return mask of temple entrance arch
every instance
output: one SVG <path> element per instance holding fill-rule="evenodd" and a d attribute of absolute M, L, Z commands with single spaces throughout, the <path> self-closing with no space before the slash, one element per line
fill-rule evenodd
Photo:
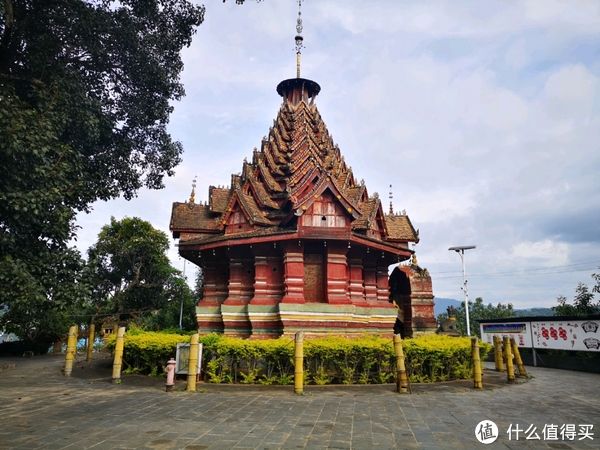
<path fill-rule="evenodd" d="M 411 284 L 408 275 L 397 266 L 393 271 L 389 280 L 390 296 L 390 300 L 394 302 L 398 308 L 398 318 L 401 324 L 400 330 L 395 329 L 395 332 L 399 331 L 403 338 L 412 336 L 412 318 L 411 295 Z"/>

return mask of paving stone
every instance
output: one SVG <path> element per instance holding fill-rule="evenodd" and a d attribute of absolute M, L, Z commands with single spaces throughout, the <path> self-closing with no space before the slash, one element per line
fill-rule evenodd
<path fill-rule="evenodd" d="M 79 360 L 72 377 L 66 378 L 59 373 L 63 358 L 46 356 L 39 358 L 0 360 L 0 365 L 13 364 L 0 379 L 0 449 L 117 448 L 153 449 L 184 448 L 191 450 L 230 448 L 262 449 L 267 448 L 403 448 L 410 449 L 443 448 L 463 450 L 482 447 L 475 439 L 475 425 L 484 418 L 496 421 L 500 431 L 499 441 L 485 448 L 517 449 L 542 448 L 588 449 L 600 447 L 600 397 L 597 393 L 600 375 L 549 369 L 531 368 L 534 379 L 509 386 L 503 381 L 502 375 L 484 371 L 484 382 L 490 380 L 483 391 L 472 391 L 469 381 L 429 385 L 413 385 L 413 395 L 398 395 L 388 386 L 355 386 L 307 388 L 307 396 L 294 396 L 291 387 L 200 385 L 200 392 L 193 394 L 182 392 L 165 393 L 163 380 L 124 376 L 122 385 L 110 384 L 110 363 L 81 369 L 86 363 Z M 540 430 L 550 424 L 594 424 L 595 441 L 533 442 L 509 441 L 506 431 L 511 423 L 526 427 L 533 423 Z"/>

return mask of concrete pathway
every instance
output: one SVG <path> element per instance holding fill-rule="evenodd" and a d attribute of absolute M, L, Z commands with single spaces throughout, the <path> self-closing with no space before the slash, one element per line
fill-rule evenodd
<path fill-rule="evenodd" d="M 273 449 L 318 448 L 355 449 L 477 449 L 600 448 L 600 375 L 550 369 L 529 369 L 535 378 L 508 387 L 499 374 L 486 369 L 484 376 L 484 391 L 473 391 L 468 382 L 413 386 L 413 395 L 397 395 L 390 386 L 307 387 L 305 396 L 294 396 L 292 387 L 199 385 L 199 392 L 190 394 L 181 391 L 165 394 L 163 380 L 137 376 L 126 377 L 122 385 L 110 385 L 110 362 L 105 360 L 89 365 L 81 361 L 77 363 L 71 378 L 61 376 L 62 357 L 45 356 L 26 359 L 0 359 L 0 449 L 25 448 L 113 449 L 118 448 L 166 449 L 179 448 L 191 450 L 240 448 Z M 479 443 L 475 435 L 475 426 L 484 419 L 494 420 L 499 430 L 499 438 L 490 446 Z M 534 425 L 541 440 L 526 440 L 525 430 Z M 583 438 L 581 425 L 592 425 L 593 440 Z M 507 431 L 511 424 L 521 429 L 517 440 L 514 432 L 510 441 Z M 544 424 L 549 438 L 556 429 L 558 440 L 542 440 Z M 561 439 L 560 428 L 568 433 Z M 571 424 L 576 428 L 569 436 Z"/>

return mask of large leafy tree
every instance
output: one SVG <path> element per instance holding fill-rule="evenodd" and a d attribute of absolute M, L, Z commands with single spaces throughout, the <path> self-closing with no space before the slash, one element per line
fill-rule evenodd
<path fill-rule="evenodd" d="M 177 290 L 171 285 L 176 284 L 174 279 L 179 273 L 171 266 L 166 253 L 169 247 L 168 236 L 163 232 L 154 228 L 150 223 L 139 218 L 125 218 L 119 221 L 111 217 L 111 223 L 103 227 L 98 236 L 98 242 L 88 250 L 89 259 L 88 264 L 90 283 L 92 287 L 92 305 L 97 314 L 116 314 L 127 317 L 138 317 L 147 312 L 159 309 L 167 303 L 170 291 Z"/>
<path fill-rule="evenodd" d="M 74 218 L 77 212 L 87 210 L 92 202 L 99 199 L 107 200 L 121 195 L 130 199 L 140 187 L 161 188 L 164 175 L 170 175 L 180 160 L 181 145 L 172 139 L 166 128 L 172 108 L 170 103 L 185 94 L 179 78 L 183 66 L 180 54 L 182 48 L 189 45 L 195 29 L 203 20 L 204 8 L 183 0 L 3 0 L 0 4 L 0 166 L 3 170 L 0 179 L 0 304 L 8 307 L 10 312 L 0 319 L 0 324 L 22 336 L 35 336 L 40 330 L 40 322 L 51 316 L 60 316 L 85 294 L 80 283 L 81 262 L 76 252 L 68 247 L 67 242 L 75 236 Z"/>
<path fill-rule="evenodd" d="M 506 318 L 515 316 L 513 305 L 509 303 L 505 304 L 499 303 L 496 305 L 489 303 L 486 305 L 481 297 L 477 297 L 474 302 L 469 301 L 469 318 L 471 334 L 480 336 L 480 329 L 478 321 L 485 319 Z M 454 309 L 454 317 L 456 317 L 456 325 L 457 329 L 462 335 L 466 335 L 466 316 L 464 302 L 459 307 Z M 443 313 L 438 316 L 438 321 L 442 321 L 448 318 L 448 313 Z"/>
<path fill-rule="evenodd" d="M 144 329 L 153 330 L 159 330 L 180 328 L 179 327 L 181 317 L 181 328 L 185 330 L 197 330 L 197 325 L 195 313 L 196 302 L 194 294 L 183 277 L 178 274 L 174 274 L 168 281 L 164 291 L 165 295 L 161 308 L 145 314 L 139 318 L 138 322 Z"/>
<path fill-rule="evenodd" d="M 575 290 L 575 294 L 572 304 L 568 303 L 567 297 L 559 296 L 557 299 L 558 305 L 552 308 L 555 315 L 571 315 L 576 316 L 594 314 L 600 313 L 600 300 L 596 301 L 595 298 L 595 294 L 600 293 L 600 273 L 591 274 L 595 284 L 591 289 L 585 283 L 579 283 Z"/>

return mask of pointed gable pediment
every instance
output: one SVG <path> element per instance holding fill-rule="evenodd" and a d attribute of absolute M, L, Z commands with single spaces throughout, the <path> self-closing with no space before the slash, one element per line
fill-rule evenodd
<path fill-rule="evenodd" d="M 307 211 L 318 197 L 323 195 L 328 191 L 353 220 L 359 217 L 360 213 L 356 207 L 338 187 L 333 181 L 330 176 L 324 176 L 322 172 L 319 176 L 315 177 L 316 182 L 302 191 L 299 198 L 292 196 L 291 198 L 293 210 L 302 211 Z"/>
<path fill-rule="evenodd" d="M 381 202 L 378 198 L 377 205 L 374 216 L 370 222 L 369 227 L 367 233 L 368 236 L 376 238 L 381 239 L 387 236 L 388 232 L 384 214 Z"/>
<path fill-rule="evenodd" d="M 249 216 L 242 206 L 241 202 L 239 201 L 238 192 L 234 192 L 232 196 L 222 221 L 226 234 L 230 234 L 244 232 L 252 229 Z"/>
<path fill-rule="evenodd" d="M 252 194 L 252 190 L 248 188 L 248 193 L 244 193 L 242 188 L 238 186 L 233 192 L 231 196 L 226 210 L 222 220 L 226 233 L 244 231 L 251 229 L 256 225 L 263 226 L 270 226 L 274 224 L 267 218 L 259 207 L 255 199 Z"/>
<path fill-rule="evenodd" d="M 342 199 L 335 195 L 331 189 L 327 188 L 318 193 L 313 195 L 309 201 L 302 205 L 299 211 L 303 211 L 299 220 L 299 224 L 303 227 L 336 228 L 349 228 L 354 217 L 352 213 L 356 213 L 353 208 L 344 206 Z"/>

